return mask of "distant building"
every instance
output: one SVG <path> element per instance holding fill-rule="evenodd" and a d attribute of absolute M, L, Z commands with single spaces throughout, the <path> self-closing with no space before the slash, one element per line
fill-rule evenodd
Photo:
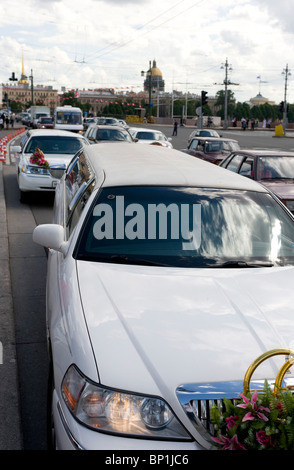
<path fill-rule="evenodd" d="M 144 81 L 144 91 L 149 91 L 149 87 L 151 86 L 151 90 L 154 91 L 159 92 L 163 92 L 165 88 L 165 83 L 162 77 L 162 75 L 161 71 L 157 68 L 156 62 L 157 61 L 153 60 L 153 64 L 151 68 L 151 78 L 150 80 L 150 75 L 148 72 Z"/>
<path fill-rule="evenodd" d="M 117 102 L 118 98 L 114 91 L 114 89 L 110 88 L 98 88 L 100 89 L 84 90 L 78 90 L 78 94 L 77 99 L 83 104 L 88 103 L 91 105 L 90 112 L 96 116 L 102 113 L 104 108 L 110 103 Z M 66 104 L 66 102 L 63 103 Z"/>
<path fill-rule="evenodd" d="M 52 86 L 34 85 L 32 90 L 28 77 L 24 74 L 24 63 L 22 58 L 22 69 L 21 78 L 19 79 L 17 84 L 7 83 L 9 84 L 2 84 L 1 89 L 2 106 L 7 106 L 7 102 L 5 100 L 6 92 L 9 101 L 16 101 L 20 102 L 23 108 L 28 107 L 33 99 L 34 105 L 39 102 L 43 103 L 47 106 L 53 111 L 55 107 L 59 105 L 59 98 L 57 90 L 54 90 Z"/>
<path fill-rule="evenodd" d="M 276 103 L 272 101 L 269 101 L 269 99 L 262 96 L 260 92 L 254 98 L 250 98 L 249 103 L 248 101 L 249 106 L 258 106 L 264 104 L 274 105 Z"/>

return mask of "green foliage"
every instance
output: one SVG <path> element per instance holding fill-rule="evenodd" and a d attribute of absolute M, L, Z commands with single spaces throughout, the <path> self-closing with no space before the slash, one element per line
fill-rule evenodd
<path fill-rule="evenodd" d="M 227 450 L 294 450 L 294 396 L 289 389 L 279 390 L 275 394 L 266 381 L 262 392 L 250 394 L 246 397 L 241 394 L 241 400 L 234 402 L 225 398 L 223 400 L 224 406 L 224 410 L 220 411 L 216 404 L 211 411 L 211 420 L 215 427 L 216 435 L 213 439 L 220 449 Z"/>

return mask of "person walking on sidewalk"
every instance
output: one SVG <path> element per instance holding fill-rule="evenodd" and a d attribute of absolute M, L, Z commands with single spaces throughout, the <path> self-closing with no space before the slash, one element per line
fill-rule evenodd
<path fill-rule="evenodd" d="M 177 136 L 177 132 L 178 122 L 176 121 L 174 123 L 173 134 L 171 135 L 176 136 Z"/>

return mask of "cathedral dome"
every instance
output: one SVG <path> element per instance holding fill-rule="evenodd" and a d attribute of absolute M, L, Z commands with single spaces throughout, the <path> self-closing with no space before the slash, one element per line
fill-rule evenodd
<path fill-rule="evenodd" d="M 162 75 L 161 71 L 157 68 L 156 63 L 155 59 L 154 61 L 153 59 L 153 65 L 151 69 L 151 75 L 154 77 L 162 77 Z"/>

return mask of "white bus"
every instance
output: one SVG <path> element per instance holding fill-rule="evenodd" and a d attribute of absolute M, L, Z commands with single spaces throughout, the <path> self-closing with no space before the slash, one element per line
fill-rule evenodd
<path fill-rule="evenodd" d="M 75 132 L 83 132 L 83 117 L 81 109 L 77 107 L 73 107 L 69 105 L 57 107 L 54 114 L 54 127 L 57 129 L 67 130 Z"/>

